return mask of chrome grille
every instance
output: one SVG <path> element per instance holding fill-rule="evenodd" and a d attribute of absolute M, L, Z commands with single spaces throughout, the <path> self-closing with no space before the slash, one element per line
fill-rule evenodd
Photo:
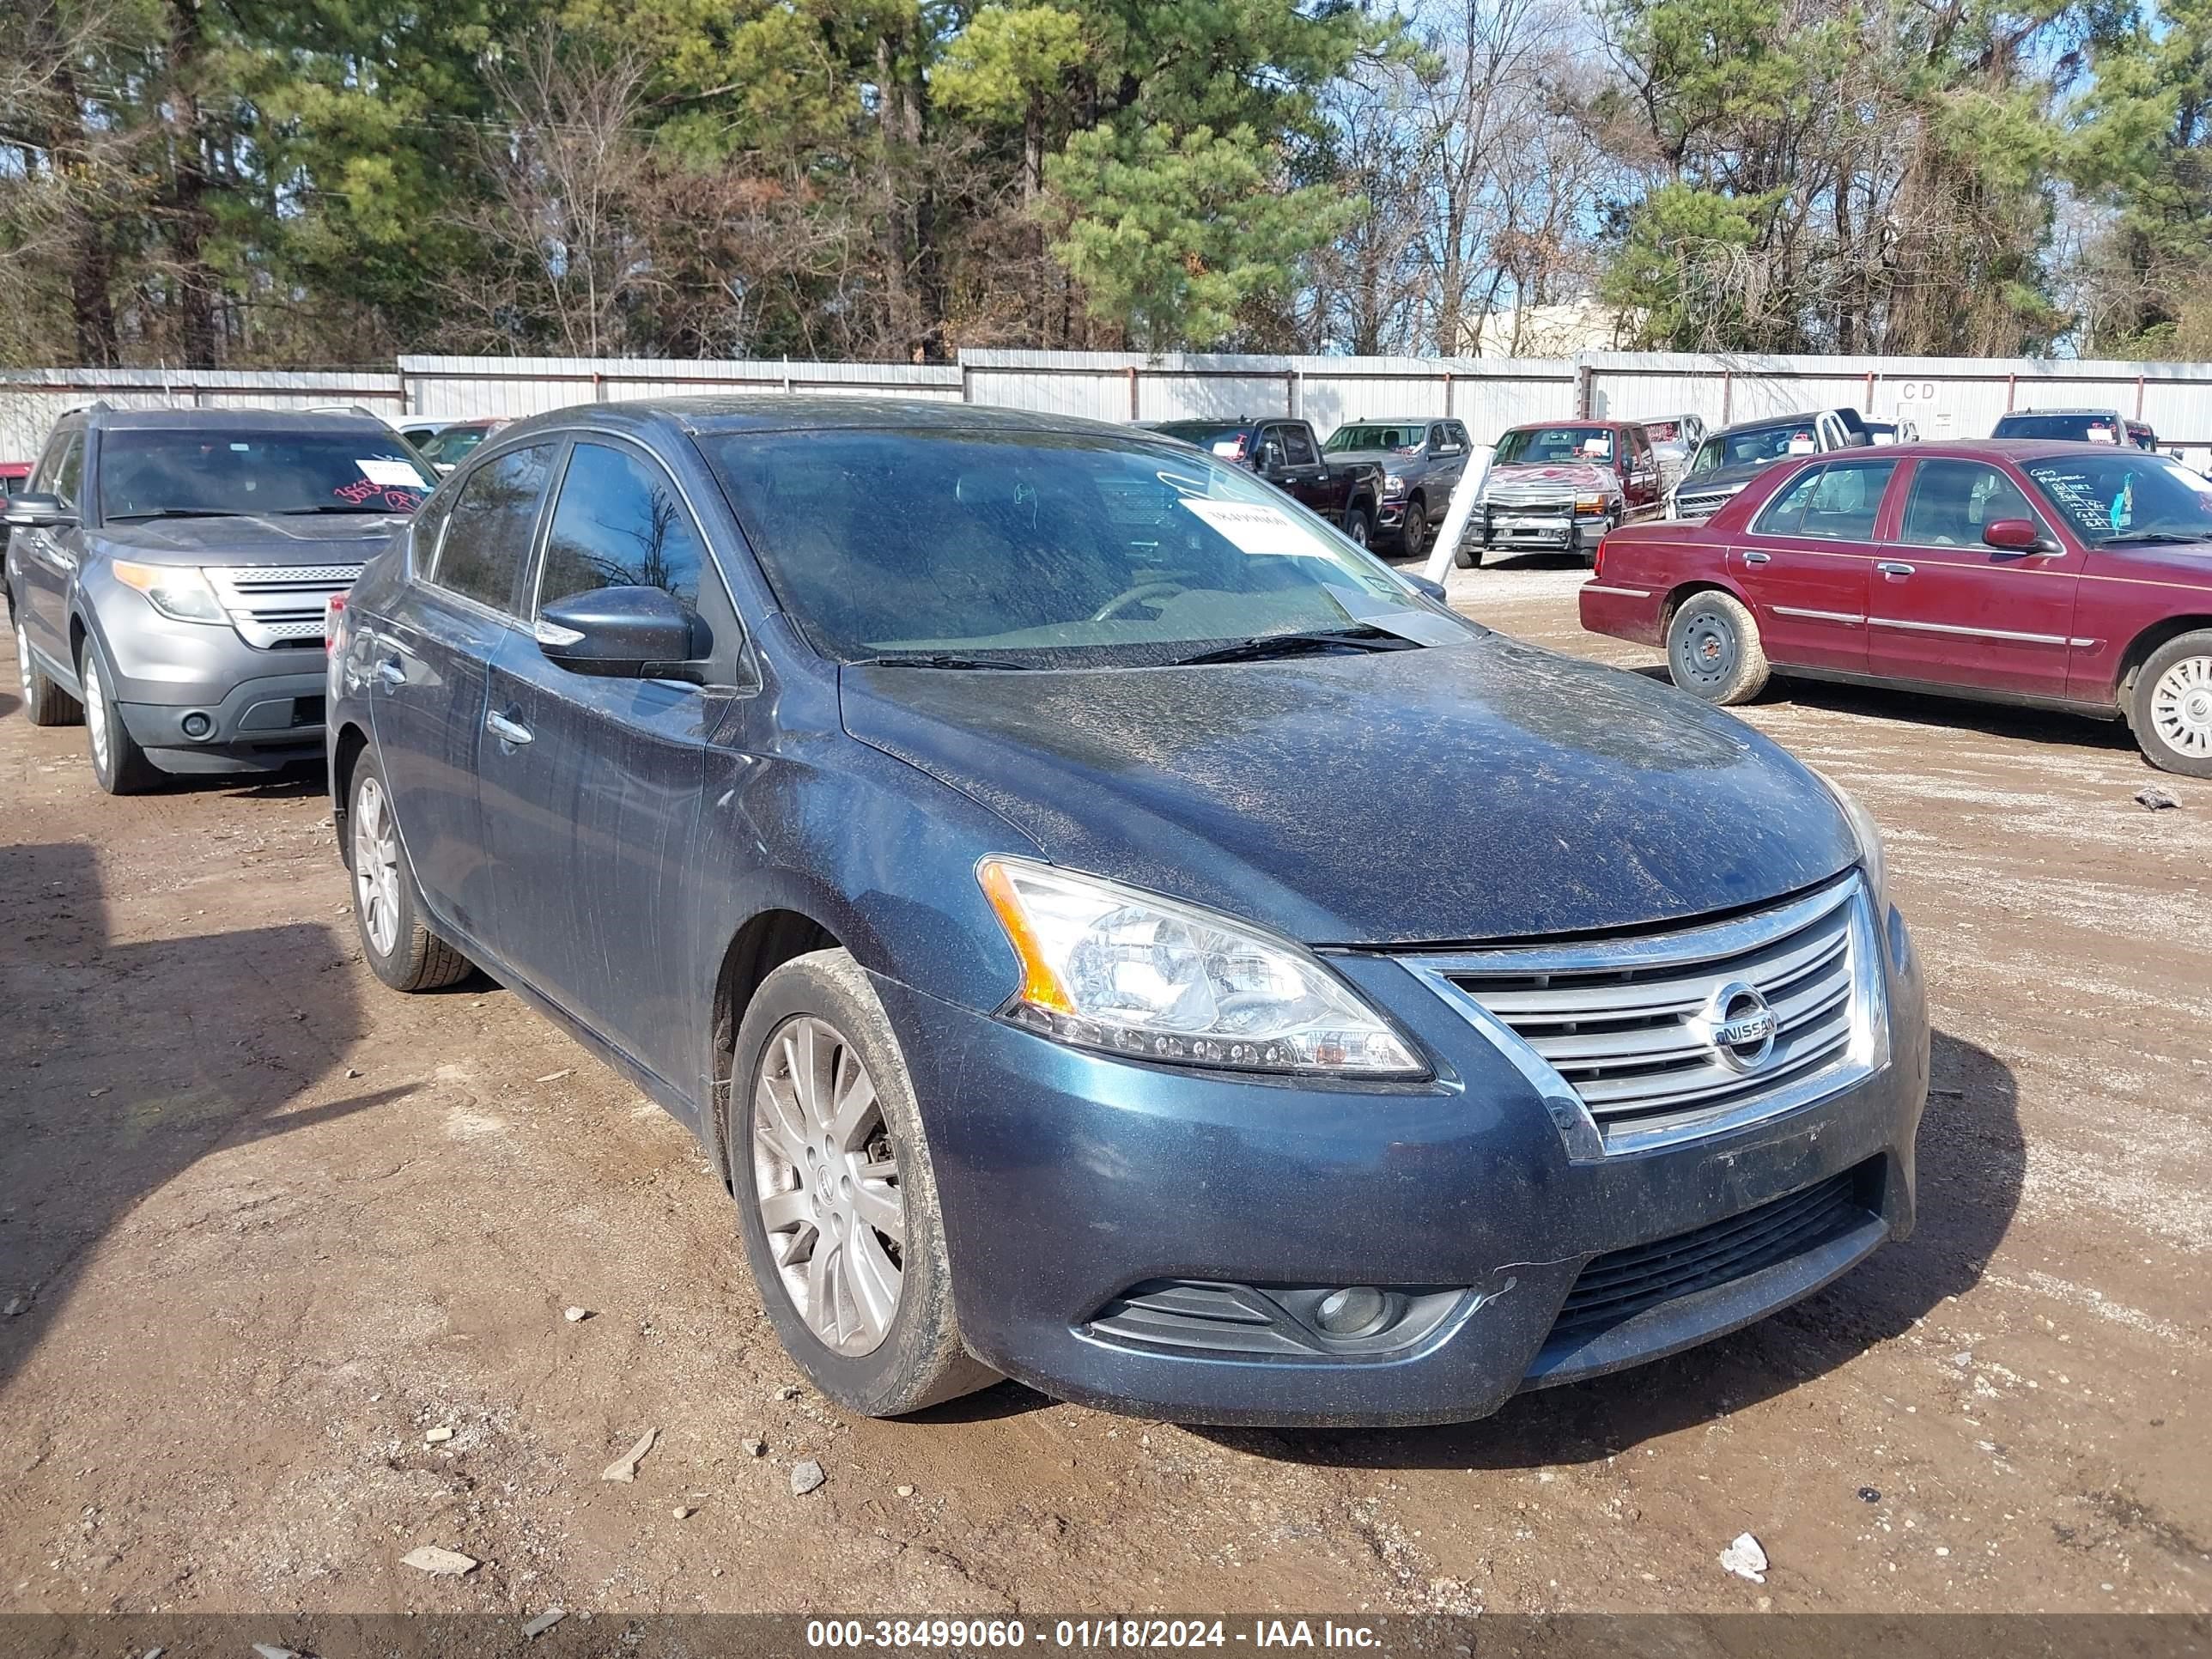
<path fill-rule="evenodd" d="M 327 599 L 350 588 L 363 568 L 361 563 L 289 566 L 207 567 L 204 572 L 240 635 L 250 644 L 265 648 L 323 638 Z"/>
<path fill-rule="evenodd" d="M 1635 1152 L 1739 1127 L 1793 1109 L 1860 1080 L 1887 1061 L 1887 1024 L 1870 909 L 1861 878 L 1855 873 L 1814 893 L 1763 912 L 1667 934 L 1565 945 L 1512 947 L 1411 959 L 1407 964 L 1471 1020 L 1540 1091 L 1577 1157 Z M 1736 1018 L 1763 1025 L 1760 1006 L 1771 1015 L 1771 1042 L 1729 1023 Z"/>
<path fill-rule="evenodd" d="M 1675 499 L 1679 515 L 1686 518 L 1708 516 L 1721 507 L 1739 491 L 1740 487 L 1717 490 L 1692 493 L 1678 489 Z"/>

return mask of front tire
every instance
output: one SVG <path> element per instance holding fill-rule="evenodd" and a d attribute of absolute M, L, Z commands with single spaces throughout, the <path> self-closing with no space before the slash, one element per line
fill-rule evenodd
<path fill-rule="evenodd" d="M 1343 533 L 1357 545 L 1364 549 L 1370 546 L 1372 539 L 1372 520 L 1368 508 L 1364 506 L 1355 506 L 1346 509 L 1342 524 Z"/>
<path fill-rule="evenodd" d="M 2135 678 L 2127 711 L 2130 726 L 2146 759 L 2162 770 L 2192 778 L 2212 778 L 2212 630 L 2199 630 L 2176 637 L 2151 654 Z"/>
<path fill-rule="evenodd" d="M 417 890 L 393 815 L 388 789 L 374 759 L 364 752 L 351 779 L 349 802 L 351 872 L 355 890 L 354 912 L 365 959 L 383 983 L 403 993 L 425 992 L 443 988 L 465 978 L 473 969 L 467 957 L 430 930 L 422 920 Z"/>
<path fill-rule="evenodd" d="M 866 974 L 847 951 L 834 948 L 799 957 L 771 972 L 747 1006 L 736 1042 L 725 1155 L 745 1251 L 766 1310 L 787 1352 L 823 1394 L 848 1409 L 878 1418 L 905 1415 L 990 1384 L 997 1376 L 965 1352 L 955 1314 L 953 1283 L 927 1143 L 899 1042 Z"/>
<path fill-rule="evenodd" d="M 1462 569 L 1475 569 L 1481 566 L 1485 550 L 1482 542 L 1479 540 L 1470 542 L 1463 533 L 1461 542 L 1454 550 L 1454 562 L 1456 567 Z"/>
<path fill-rule="evenodd" d="M 1401 539 L 1403 556 L 1410 559 L 1419 557 L 1426 549 L 1428 543 L 1428 527 L 1425 502 L 1417 495 L 1407 505 L 1401 532 Z"/>
<path fill-rule="evenodd" d="M 82 712 L 88 735 L 88 747 L 95 781 L 108 794 L 120 796 L 144 793 L 161 781 L 163 776 L 126 728 L 114 700 L 94 641 L 88 635 L 80 647 L 79 676 L 83 692 Z"/>
<path fill-rule="evenodd" d="M 27 719 L 35 726 L 57 726 L 73 723 L 83 717 L 81 705 L 35 665 L 26 630 L 19 615 L 14 617 L 14 632 L 22 702 Z"/>
<path fill-rule="evenodd" d="M 1757 696 L 1768 684 L 1771 671 L 1752 611 L 1731 594 L 1713 589 L 1692 595 L 1676 611 L 1668 628 L 1667 648 L 1669 672 L 1675 685 L 1706 701 L 1721 705 L 1743 704 Z"/>

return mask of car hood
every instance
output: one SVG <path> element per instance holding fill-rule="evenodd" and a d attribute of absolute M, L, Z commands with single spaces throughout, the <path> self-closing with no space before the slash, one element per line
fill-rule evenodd
<path fill-rule="evenodd" d="M 1686 475 L 1680 483 L 1680 489 L 1701 492 L 1709 489 L 1741 489 L 1784 459 L 1797 459 L 1791 457 L 1754 462 L 1747 462 Z"/>
<path fill-rule="evenodd" d="M 1767 900 L 1831 877 L 1857 857 L 1854 836 L 1820 781 L 1766 738 L 1720 711 L 1649 680 L 1491 635 L 1435 648 L 1184 668 L 1003 672 L 848 666 L 840 672 L 846 730 L 993 809 L 1053 861 L 1231 912 L 1313 945 L 1406 945 L 1571 933 L 1666 921 Z"/>
<path fill-rule="evenodd" d="M 161 564 L 278 566 L 308 562 L 361 563 L 384 549 L 408 520 L 403 515 L 332 514 L 312 516 L 252 516 L 156 520 L 103 526 L 93 535 L 95 545 L 102 551 L 121 557 Z"/>
<path fill-rule="evenodd" d="M 1514 463 L 1492 465 L 1487 476 L 1485 492 L 1508 491 L 1537 486 L 1556 490 L 1571 489 L 1577 493 L 1618 492 L 1620 479 L 1610 468 L 1587 463 Z"/>
<path fill-rule="evenodd" d="M 1366 449 L 1361 450 L 1325 452 L 1325 458 L 1331 465 L 1363 465 L 1381 466 L 1386 471 L 1401 471 L 1423 465 L 1427 459 L 1419 452 L 1402 453 L 1388 449 Z"/>

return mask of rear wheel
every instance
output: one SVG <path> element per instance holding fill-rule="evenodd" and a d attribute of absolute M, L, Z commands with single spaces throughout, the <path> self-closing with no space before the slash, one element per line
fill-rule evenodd
<path fill-rule="evenodd" d="M 1669 672 L 1675 685 L 1715 704 L 1729 705 L 1747 702 L 1764 689 L 1771 675 L 1753 613 L 1739 600 L 1725 592 L 1708 591 L 1693 594 L 1677 609 L 1668 627 L 1667 646 Z"/>
<path fill-rule="evenodd" d="M 726 1155 L 744 1248 L 767 1312 L 787 1350 L 822 1391 L 847 1408 L 880 1418 L 907 1414 L 989 1384 L 997 1376 L 964 1352 L 955 1314 L 952 1280 L 929 1152 L 899 1043 L 872 985 L 849 952 L 829 949 L 798 957 L 771 972 L 747 1007 L 737 1037 Z"/>
<path fill-rule="evenodd" d="M 105 792 L 115 796 L 145 793 L 164 778 L 126 728 L 117 708 L 94 641 L 88 635 L 80 649 L 79 676 L 83 692 L 82 709 L 94 780 Z"/>
<path fill-rule="evenodd" d="M 434 933 L 423 922 L 415 883 L 398 831 L 388 791 L 372 757 L 361 756 L 352 781 L 349 813 L 356 920 L 365 957 L 375 975 L 390 988 L 404 992 L 432 991 L 456 983 L 469 975 L 472 965 L 459 951 Z"/>
<path fill-rule="evenodd" d="M 2176 637 L 2152 654 L 2136 677 L 2128 710 L 2130 726 L 2144 755 L 2155 767 L 2185 776 L 2212 779 L 2212 630 L 2201 630 Z"/>
<path fill-rule="evenodd" d="M 19 616 L 14 618 L 14 634 L 22 701 L 27 718 L 33 726 L 53 726 L 72 723 L 82 717 L 82 707 L 35 664 L 23 623 Z"/>
<path fill-rule="evenodd" d="M 1409 558 L 1419 558 L 1428 546 L 1428 527 L 1425 502 L 1418 495 L 1407 504 L 1401 533 L 1403 555 Z"/>

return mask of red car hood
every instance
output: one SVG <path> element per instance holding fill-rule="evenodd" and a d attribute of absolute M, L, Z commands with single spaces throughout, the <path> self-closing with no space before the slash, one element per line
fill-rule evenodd
<path fill-rule="evenodd" d="M 1521 463 L 1492 466 L 1488 480 L 1494 484 L 1534 484 L 1557 485 L 1583 493 L 1616 489 L 1619 482 L 1610 468 L 1588 463 Z"/>

